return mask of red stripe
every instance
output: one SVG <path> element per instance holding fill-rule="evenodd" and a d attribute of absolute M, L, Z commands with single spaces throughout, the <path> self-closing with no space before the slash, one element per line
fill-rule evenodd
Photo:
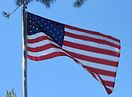
<path fill-rule="evenodd" d="M 61 48 L 53 44 L 50 43 L 48 44 L 34 48 L 28 47 L 28 51 L 33 52 L 37 52 L 46 50 L 50 48 L 57 48 L 61 49 Z"/>
<path fill-rule="evenodd" d="M 119 53 L 112 51 L 104 49 L 106 48 L 103 49 L 89 46 L 84 45 L 71 42 L 67 41 L 64 41 L 64 45 L 67 46 L 79 49 L 93 52 L 104 54 L 110 55 L 118 57 L 121 55 Z"/>
<path fill-rule="evenodd" d="M 110 94 L 113 93 L 111 92 L 113 91 L 108 88 L 106 86 L 105 89 L 109 95 Z"/>
<path fill-rule="evenodd" d="M 118 62 L 108 60 L 99 58 L 92 57 L 79 54 L 72 52 L 68 51 L 68 52 L 72 57 L 77 58 L 83 60 L 97 63 L 106 65 L 113 66 L 117 67 L 118 66 Z M 81 63 L 81 62 L 80 61 L 80 63 Z"/>
<path fill-rule="evenodd" d="M 114 72 L 103 70 L 90 67 L 86 66 L 83 65 L 83 69 L 84 68 L 88 71 L 95 72 L 93 73 L 104 75 L 115 77 L 116 76 L 116 72 Z"/>
<path fill-rule="evenodd" d="M 108 94 L 112 93 L 112 90 L 108 89 L 106 86 L 108 85 L 109 86 L 106 82 L 105 84 L 105 80 L 104 82 L 101 77 L 97 74 L 99 77 L 102 83 L 105 88 L 105 90 L 106 90 Z M 96 80 L 98 80 L 95 75 L 95 72 L 93 72 L 89 71 Z M 113 88 L 115 83 L 115 81 L 112 86 Z"/>
<path fill-rule="evenodd" d="M 35 61 L 39 61 L 53 58 L 59 56 L 65 56 L 66 54 L 62 52 L 53 52 L 55 53 L 51 53 L 43 56 L 36 57 L 38 56 L 32 56 L 28 55 L 28 58 Z"/>
<path fill-rule="evenodd" d="M 107 86 L 114 87 L 115 82 L 113 82 L 102 80 L 103 84 L 105 84 Z"/>
<path fill-rule="evenodd" d="M 116 41 L 120 42 L 120 40 L 108 35 L 103 34 L 99 32 L 88 30 L 83 29 L 75 27 L 68 25 L 65 24 L 65 27 L 70 29 L 75 30 L 82 32 L 89 33 L 89 34 L 93 34 L 105 37 Z"/>
<path fill-rule="evenodd" d="M 114 87 L 115 82 L 107 81 L 102 79 L 101 76 L 100 76 L 97 74 L 104 86 L 107 86 Z M 98 80 L 98 78 L 96 78 L 95 73 L 91 72 L 90 72 L 95 79 Z"/>
<path fill-rule="evenodd" d="M 110 94 L 112 93 L 112 90 L 106 87 L 107 86 L 113 87 L 114 89 L 114 86 L 115 82 L 103 81 L 101 78 L 102 83 L 105 88 L 105 89 L 109 95 Z"/>
<path fill-rule="evenodd" d="M 72 33 L 66 32 L 65 35 L 71 37 L 83 40 L 90 41 L 102 44 L 104 44 L 115 47 L 119 49 L 120 49 L 120 46 L 113 43 L 109 42 L 105 40 L 93 38 L 87 36 L 77 35 Z"/>

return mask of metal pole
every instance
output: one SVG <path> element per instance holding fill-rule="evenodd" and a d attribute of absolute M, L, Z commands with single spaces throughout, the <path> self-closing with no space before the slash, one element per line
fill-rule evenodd
<path fill-rule="evenodd" d="M 23 46 L 22 55 L 22 94 L 23 96 L 21 97 L 27 97 L 27 41 L 26 43 L 27 39 L 27 24 L 26 20 L 27 22 L 26 13 L 26 0 L 22 0 L 22 48 Z"/>

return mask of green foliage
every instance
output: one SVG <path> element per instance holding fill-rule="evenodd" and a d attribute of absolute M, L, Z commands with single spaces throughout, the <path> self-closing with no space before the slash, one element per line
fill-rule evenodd
<path fill-rule="evenodd" d="M 51 3 L 52 4 L 57 0 L 26 0 L 26 4 L 27 4 L 33 1 L 37 1 L 43 4 L 43 6 L 44 4 L 46 8 L 50 8 L 51 7 Z M 75 0 L 73 4 L 73 6 L 78 8 L 82 6 L 85 2 L 86 1 L 88 0 Z M 16 0 L 16 5 L 21 5 L 23 0 Z"/>
<path fill-rule="evenodd" d="M 6 97 L 17 97 L 15 92 L 13 88 L 12 90 L 6 92 Z"/>
<path fill-rule="evenodd" d="M 86 0 L 76 0 L 73 5 L 75 5 L 73 6 L 79 8 L 80 7 L 84 4 Z"/>
<path fill-rule="evenodd" d="M 39 2 L 40 2 L 48 8 L 52 7 L 51 6 L 51 4 L 52 4 L 57 0 L 35 0 Z"/>
<path fill-rule="evenodd" d="M 23 1 L 23 0 L 15 0 L 16 2 L 15 1 L 16 5 L 21 5 Z M 27 4 L 33 1 L 34 0 L 25 0 L 26 1 L 26 5 Z"/>

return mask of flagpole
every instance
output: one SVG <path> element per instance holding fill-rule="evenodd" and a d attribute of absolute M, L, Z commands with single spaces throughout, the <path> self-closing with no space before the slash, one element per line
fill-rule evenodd
<path fill-rule="evenodd" d="M 22 0 L 22 49 L 23 47 L 22 54 L 22 97 L 27 97 L 28 96 L 27 93 L 27 41 L 26 43 L 27 39 L 27 24 L 26 20 L 27 22 L 26 13 L 26 0 Z"/>

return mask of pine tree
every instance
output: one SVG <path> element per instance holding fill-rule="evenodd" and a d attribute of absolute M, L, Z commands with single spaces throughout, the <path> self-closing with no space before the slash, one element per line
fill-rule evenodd
<path fill-rule="evenodd" d="M 6 96 L 7 97 L 17 97 L 15 92 L 13 88 L 11 91 L 7 91 Z"/>
<path fill-rule="evenodd" d="M 45 5 L 46 8 L 50 8 L 51 7 L 51 3 L 52 5 L 55 1 L 56 3 L 56 0 L 26 0 L 26 2 L 27 4 L 33 1 L 37 1 L 43 3 L 41 4 Z M 86 1 L 88 0 L 76 0 L 73 2 L 73 6 L 78 8 L 82 6 L 85 2 Z M 16 0 L 16 5 L 21 5 L 23 0 Z"/>

